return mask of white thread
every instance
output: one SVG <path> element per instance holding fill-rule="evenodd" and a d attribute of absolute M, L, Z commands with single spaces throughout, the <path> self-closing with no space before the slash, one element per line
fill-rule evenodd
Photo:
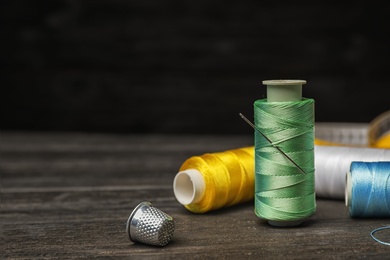
<path fill-rule="evenodd" d="M 339 199 L 345 199 L 346 175 L 349 170 L 351 162 L 356 161 L 372 162 L 381 161 L 390 161 L 390 149 L 361 148 L 349 147 L 323 146 L 315 146 L 315 184 L 316 196 L 321 197 Z"/>

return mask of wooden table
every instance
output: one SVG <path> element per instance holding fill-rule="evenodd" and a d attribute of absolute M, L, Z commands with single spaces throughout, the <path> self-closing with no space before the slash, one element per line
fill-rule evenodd
<path fill-rule="evenodd" d="M 192 214 L 177 202 L 173 194 L 172 181 L 180 165 L 190 156 L 252 145 L 252 136 L 193 136 L 117 135 L 62 133 L 1 133 L 0 140 L 1 172 L 0 251 L 2 259 L 65 259 L 100 258 L 151 259 L 169 258 L 176 259 L 200 259 L 321 258 L 344 259 L 371 258 L 382 259 L 390 256 L 390 247 L 375 242 L 369 235 L 373 229 L 390 224 L 389 219 L 350 219 L 343 201 L 317 198 L 317 213 L 300 226 L 291 228 L 274 228 L 254 215 L 252 202 L 204 214 Z M 126 237 L 125 224 L 132 209 L 141 201 L 148 201 L 174 218 L 176 227 L 172 241 L 166 247 L 156 247 L 143 244 L 133 244 Z M 390 232 L 377 233 L 384 240 Z"/>

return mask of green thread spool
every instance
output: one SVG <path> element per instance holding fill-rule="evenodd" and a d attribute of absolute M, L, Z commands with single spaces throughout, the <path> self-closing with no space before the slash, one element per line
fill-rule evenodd
<path fill-rule="evenodd" d="M 255 124 L 268 140 L 255 130 L 255 212 L 257 216 L 268 221 L 272 226 L 295 226 L 300 224 L 315 212 L 316 206 L 315 200 L 314 159 L 314 99 L 302 98 L 302 85 L 307 82 L 303 80 L 267 80 L 262 83 L 267 86 L 267 99 L 256 100 L 254 104 L 254 110 Z M 276 145 L 281 150 L 306 172 L 301 171 L 279 151 L 275 147 Z"/>

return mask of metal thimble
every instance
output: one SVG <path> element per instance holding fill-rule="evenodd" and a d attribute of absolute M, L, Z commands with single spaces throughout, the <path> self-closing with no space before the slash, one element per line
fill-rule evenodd
<path fill-rule="evenodd" d="M 174 222 L 171 216 L 152 206 L 150 202 L 145 201 L 138 204 L 129 216 L 126 227 L 127 237 L 133 242 L 139 242 L 151 245 L 159 246 L 163 246 L 169 243 L 173 235 L 174 231 Z"/>

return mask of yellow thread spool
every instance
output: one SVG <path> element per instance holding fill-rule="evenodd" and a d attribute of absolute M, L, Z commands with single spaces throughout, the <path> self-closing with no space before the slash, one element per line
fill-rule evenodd
<path fill-rule="evenodd" d="M 234 205 L 243 202 L 252 200 L 254 191 L 254 147 L 246 147 L 233 150 L 215 153 L 209 153 L 199 156 L 194 156 L 188 159 L 183 163 L 174 179 L 173 188 L 176 199 L 190 211 L 197 213 L 202 213 L 213 210 Z"/>

